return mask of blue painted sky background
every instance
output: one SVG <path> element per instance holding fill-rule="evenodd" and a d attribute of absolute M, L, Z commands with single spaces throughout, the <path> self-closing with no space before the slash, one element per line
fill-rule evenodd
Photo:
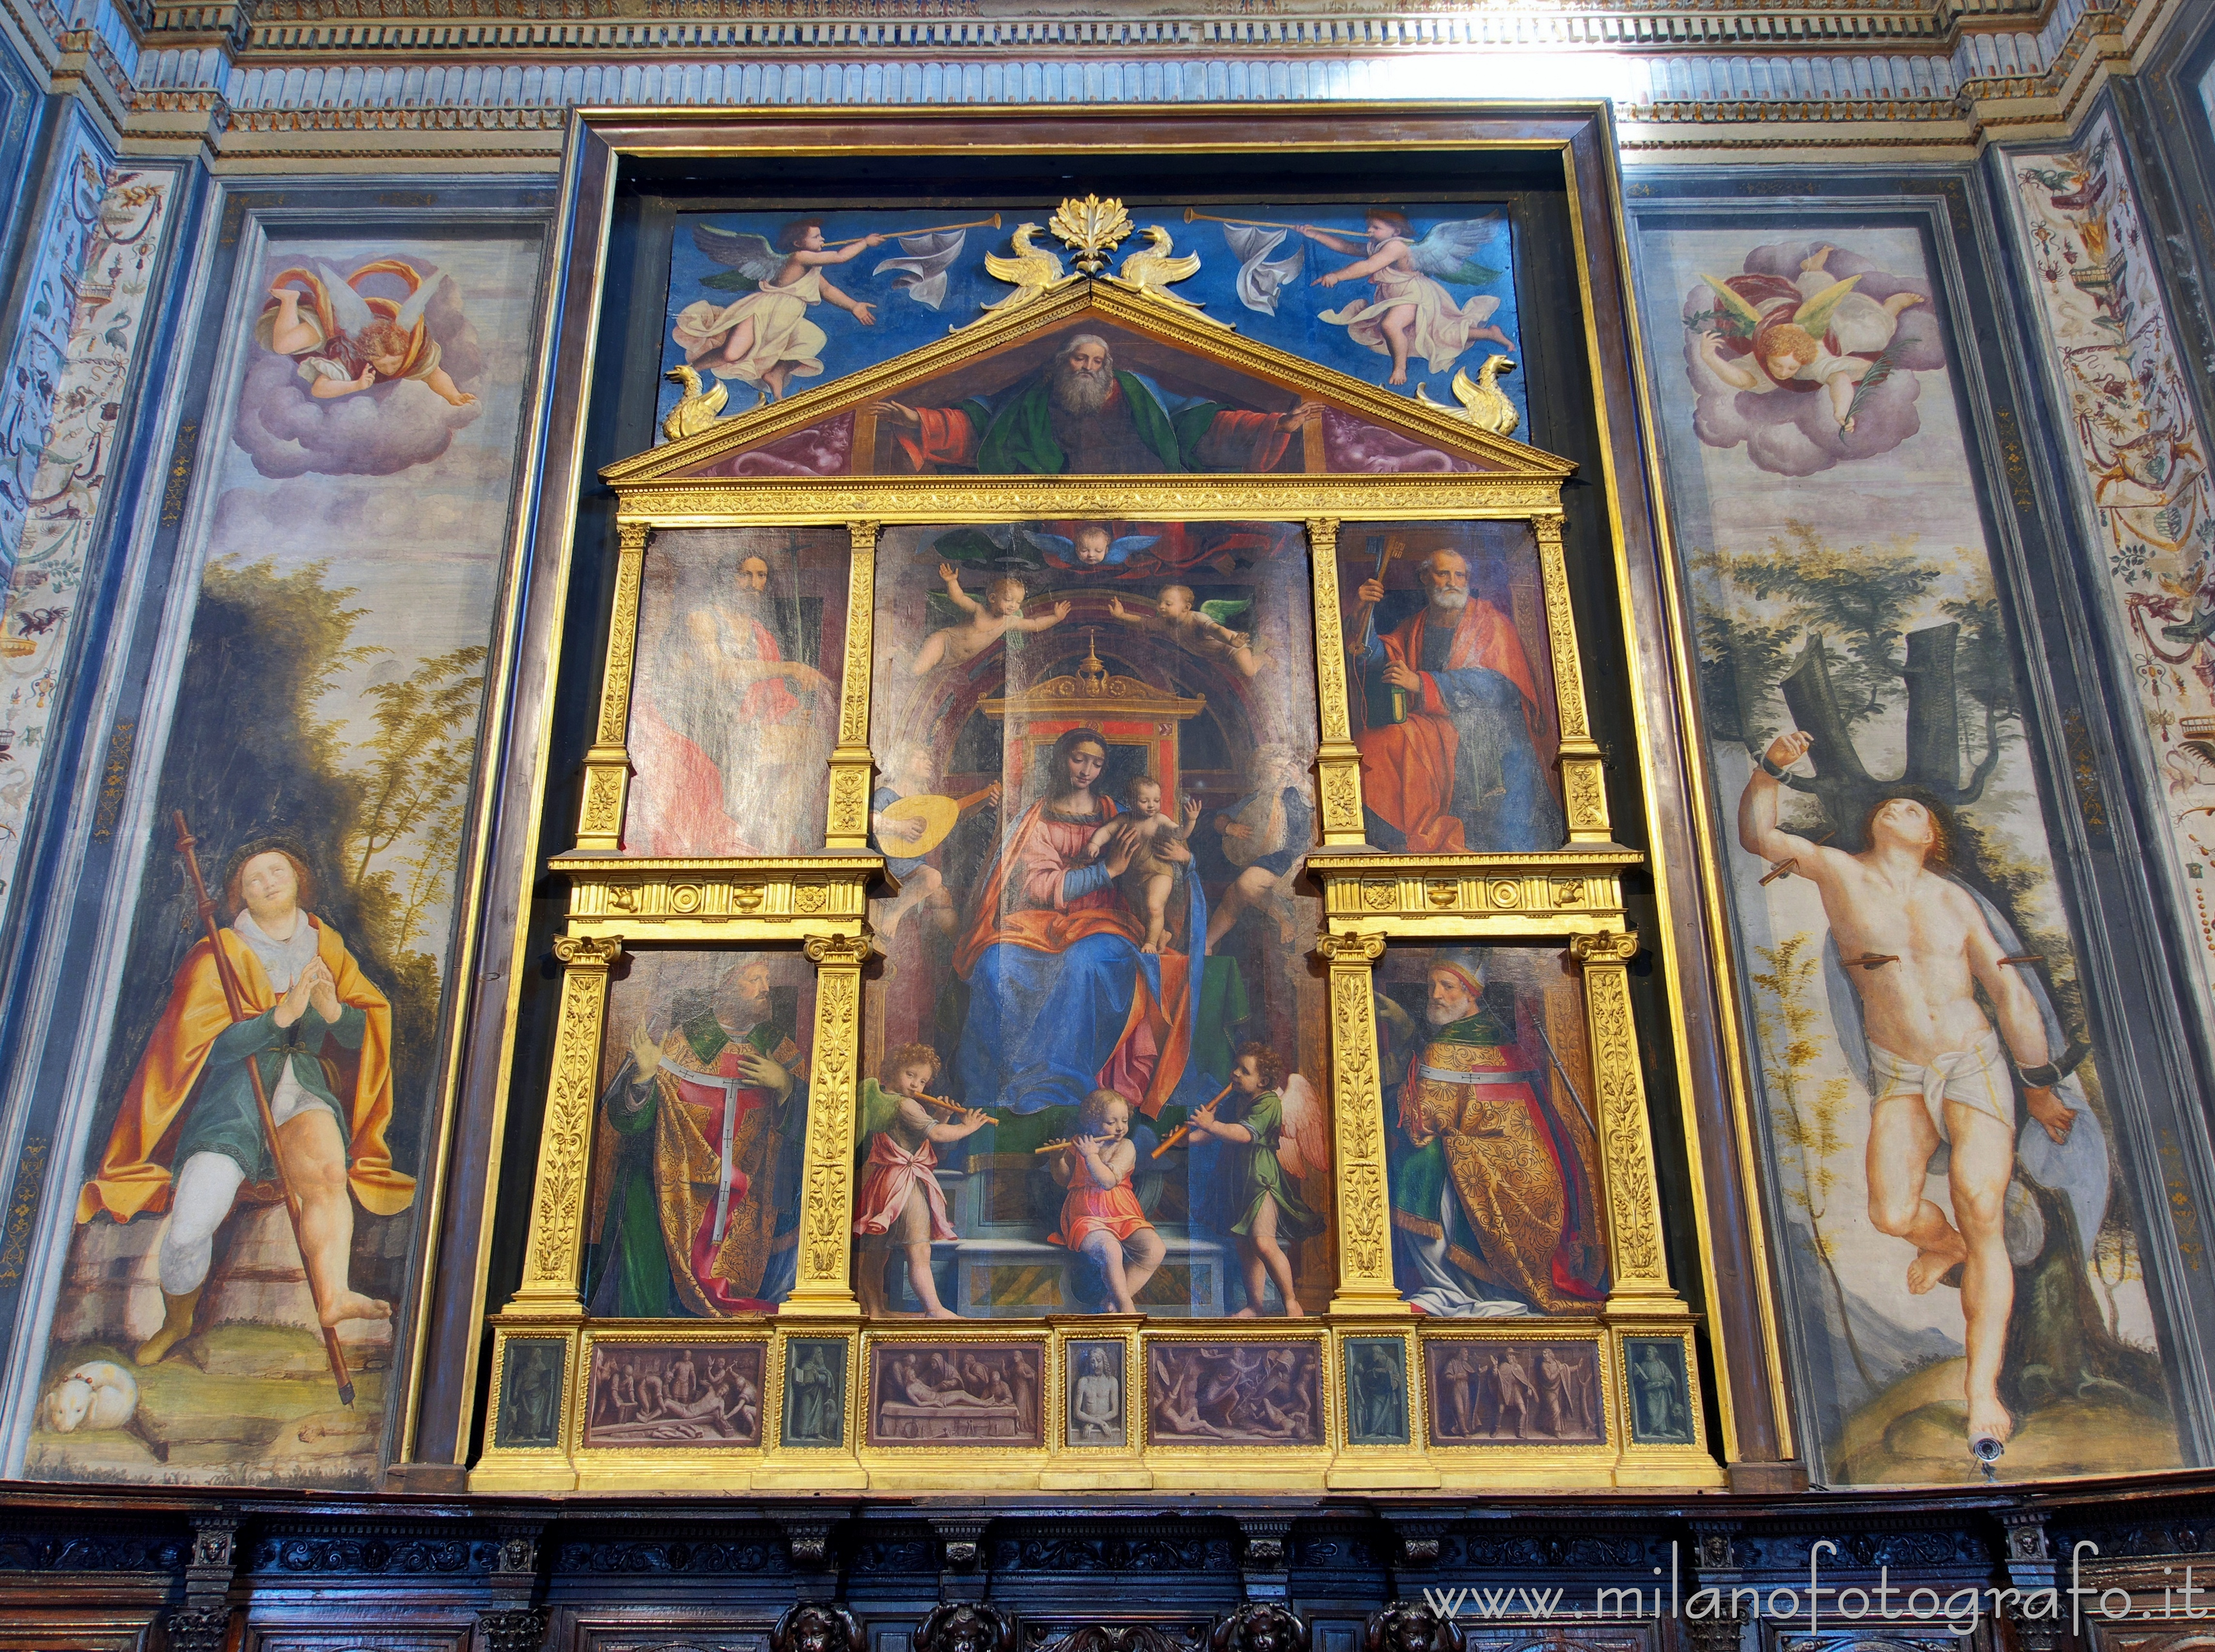
<path fill-rule="evenodd" d="M 1203 267 L 1174 290 L 1246 335 L 1381 387 L 1390 372 L 1390 358 L 1353 342 L 1345 327 L 1320 320 L 1320 311 L 1370 301 L 1373 290 L 1365 279 L 1328 289 L 1310 285 L 1316 277 L 1357 261 L 1294 235 L 1268 255 L 1277 260 L 1304 246 L 1308 257 L 1295 282 L 1280 292 L 1274 316 L 1242 303 L 1236 288 L 1239 263 L 1218 222 L 1186 222 L 1179 207 L 1134 210 L 1134 223 L 1168 228 L 1178 255 L 1198 253 Z M 808 316 L 827 336 L 821 378 L 792 379 L 789 389 L 798 394 L 939 339 L 1011 290 L 983 268 L 987 251 L 1008 255 L 1015 226 L 1049 216 L 1044 209 L 1001 208 L 1002 228 L 973 230 L 951 268 L 943 302 L 935 310 L 896 287 L 894 272 L 874 273 L 885 260 L 903 255 L 891 241 L 824 273 L 842 292 L 875 305 L 876 324 L 867 327 L 829 303 L 812 307 Z M 696 248 L 690 231 L 695 223 L 774 239 L 783 224 L 809 213 L 797 209 L 768 213 L 684 213 L 678 216 L 663 331 L 663 371 L 684 363 L 671 330 L 679 312 L 700 299 L 727 304 L 739 294 L 702 285 L 723 267 Z M 1404 208 L 1419 239 L 1441 222 L 1478 221 L 1486 226 L 1474 261 L 1500 273 L 1482 288 L 1449 283 L 1445 289 L 1458 304 L 1480 293 L 1500 299 L 1490 320 L 1520 347 L 1511 229 L 1505 207 L 1450 203 Z M 991 216 L 990 206 L 918 210 L 823 212 L 825 239 L 832 243 L 873 231 L 890 235 Z M 1359 208 L 1253 205 L 1206 208 L 1224 217 L 1309 224 L 1360 242 L 1365 230 Z M 1446 401 L 1456 367 L 1476 370 L 1500 345 L 1479 339 L 1443 372 L 1430 372 L 1420 356 L 1411 358 L 1407 396 L 1425 382 L 1433 398 Z M 731 379 L 727 414 L 750 411 L 758 399 L 753 386 Z M 1500 384 L 1528 421 L 1520 374 L 1510 374 Z M 674 406 L 682 390 L 665 378 L 655 423 Z M 1113 268 L 1141 244 L 1135 237 L 1120 247 Z M 1035 243 L 1060 251 L 1068 267 L 1067 250 L 1042 232 Z"/>

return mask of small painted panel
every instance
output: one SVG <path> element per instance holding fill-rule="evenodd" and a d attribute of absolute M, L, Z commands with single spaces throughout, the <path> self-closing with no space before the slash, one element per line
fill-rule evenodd
<path fill-rule="evenodd" d="M 1639 1444 L 1691 1445 L 1696 1440 L 1683 1342 L 1678 1338 L 1625 1338 L 1623 1348 L 1630 1400 L 1629 1413 L 1633 1442 Z"/>
<path fill-rule="evenodd" d="M 1388 1121 L 1395 1282 L 1423 1314 L 1443 1318 L 1597 1313 L 1605 1297 L 1607 1268 L 1599 1164 L 1582 982 L 1560 946 L 1390 949 L 1377 967 L 1379 1045 Z"/>
<path fill-rule="evenodd" d="M 763 1381 L 765 1346 L 759 1342 L 692 1344 L 602 1341 L 592 1344 L 584 1442 L 586 1446 L 758 1446 L 762 1440 Z"/>
<path fill-rule="evenodd" d="M 1149 1440 L 1153 1444 L 1316 1446 L 1325 1443 L 1320 1347 L 1310 1340 L 1281 1342 L 1153 1342 L 1148 1348 Z"/>
<path fill-rule="evenodd" d="M 1424 1342 L 1431 1445 L 1598 1444 L 1605 1442 L 1605 1416 L 1598 1344 L 1590 1341 L 1516 1341 L 1437 1338 Z"/>
<path fill-rule="evenodd" d="M 717 1317 L 771 1311 L 795 1285 L 813 1016 L 814 970 L 798 952 L 678 949 L 633 952 L 609 987 L 601 1060 L 602 1080 L 586 1213 L 586 1304 L 597 1318 Z"/>
<path fill-rule="evenodd" d="M 495 1445 L 501 1448 L 549 1448 L 558 1445 L 567 1340 L 549 1337 L 515 1337 L 506 1341 Z"/>
<path fill-rule="evenodd" d="M 1066 1344 L 1065 1443 L 1071 1446 L 1125 1446 L 1130 1440 L 1126 1401 L 1125 1344 L 1120 1341 L 1073 1341 Z"/>
<path fill-rule="evenodd" d="M 927 210 L 680 213 L 672 241 L 662 367 L 673 377 L 663 387 L 658 419 L 672 412 L 690 390 L 676 376 L 684 368 L 727 416 L 935 343 L 1015 290 L 986 264 L 1026 255 L 1013 237 L 1028 226 L 1031 254 L 1052 254 L 1066 271 L 1072 255 L 1044 225 L 1051 208 L 973 206 Z M 1475 379 L 1494 356 L 1513 361 L 1519 352 L 1513 232 L 1508 209 L 1496 203 L 1429 205 L 1408 210 L 1375 206 L 1226 206 L 1215 212 L 1132 206 L 1129 216 L 1140 230 L 1119 248 L 1108 267 L 1143 249 L 1197 261 L 1169 290 L 1248 337 L 1412 398 L 1427 384 L 1436 401 L 1460 372 Z M 1512 377 L 1498 381 L 1520 416 L 1525 400 Z"/>
<path fill-rule="evenodd" d="M 787 1447 L 837 1448 L 844 1446 L 845 1399 L 850 1348 L 844 1338 L 791 1338 L 786 1342 L 781 1441 Z"/>
<path fill-rule="evenodd" d="M 1086 519 L 892 527 L 879 540 L 872 727 L 878 737 L 870 830 L 899 892 L 871 906 L 887 961 L 868 987 L 854 1224 L 856 1287 L 865 1313 L 1015 1317 L 1105 1311 L 1200 1317 L 1295 1312 L 1330 1295 L 1328 1039 L 1322 980 L 1295 951 L 1320 920 L 1301 875 L 1316 818 L 1308 779 L 1316 732 L 1309 554 L 1298 525 Z"/>
<path fill-rule="evenodd" d="M 837 739 L 850 538 L 843 530 L 705 529 L 659 533 L 649 541 L 641 587 L 628 747 L 635 773 L 623 829 L 625 851 L 641 855 L 782 855 L 821 849 L 827 809 L 826 763 Z"/>
<path fill-rule="evenodd" d="M 1034 1447 L 1043 1445 L 1043 1346 L 1037 1344 L 902 1341 L 873 1344 L 867 1439 L 871 1446 L 911 1446 Z"/>
<path fill-rule="evenodd" d="M 1567 836 L 1556 758 L 1560 740 L 1546 600 L 1535 538 L 1523 523 L 1346 525 L 1339 535 L 1339 578 L 1353 726 L 1363 760 L 1366 840 L 1379 848 L 1420 852 L 1558 850 Z"/>
<path fill-rule="evenodd" d="M 1347 1440 L 1353 1445 L 1408 1445 L 1409 1441 L 1406 1339 L 1397 1336 L 1347 1338 L 1343 1344 L 1347 1410 Z"/>

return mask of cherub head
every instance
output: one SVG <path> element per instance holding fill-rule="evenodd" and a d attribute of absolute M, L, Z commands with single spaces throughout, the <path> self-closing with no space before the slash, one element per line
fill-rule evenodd
<path fill-rule="evenodd" d="M 1242 1096 L 1252 1096 L 1267 1090 L 1280 1089 L 1286 1077 L 1283 1059 L 1267 1044 L 1254 1041 L 1238 1047 L 1230 1078 L 1232 1086 Z"/>
<path fill-rule="evenodd" d="M 353 341 L 366 363 L 385 379 L 398 376 L 405 362 L 411 341 L 411 333 L 391 319 L 379 317 L 362 328 Z"/>
<path fill-rule="evenodd" d="M 1807 329 L 1792 322 L 1782 322 L 1762 329 L 1757 337 L 1755 348 L 1764 366 L 1773 378 L 1780 382 L 1790 380 L 1801 370 L 1813 364 L 1820 353 L 1820 344 Z"/>
<path fill-rule="evenodd" d="M 1131 1104 L 1126 1098 L 1114 1090 L 1098 1089 L 1088 1095 L 1079 1108 L 1077 1126 L 1078 1134 L 1099 1138 L 1108 1142 L 1120 1140 L 1129 1135 Z"/>
<path fill-rule="evenodd" d="M 819 1602 L 802 1602 L 788 1608 L 774 1626 L 770 1636 L 770 1652 L 859 1652 L 862 1638 L 857 1621 L 844 1608 Z"/>
<path fill-rule="evenodd" d="M 1181 585 L 1171 585 L 1162 589 L 1157 602 L 1157 612 L 1163 618 L 1177 619 L 1192 612 L 1194 605 L 1194 594 L 1190 587 Z"/>
<path fill-rule="evenodd" d="M 918 1042 L 899 1045 L 885 1056 L 880 1074 L 883 1086 L 895 1094 L 911 1099 L 925 1095 L 930 1083 L 940 1068 L 940 1059 L 934 1047 Z"/>
<path fill-rule="evenodd" d="M 1077 526 L 1073 539 L 1075 560 L 1083 566 L 1096 566 L 1107 561 L 1111 547 L 1112 538 L 1109 525 L 1102 523 L 1084 523 Z"/>
<path fill-rule="evenodd" d="M 1450 1621 L 1441 1618 L 1426 1602 L 1395 1602 L 1371 1617 L 1366 1626 L 1364 1652 L 1456 1652 L 1462 1642 L 1458 1631 Z"/>
<path fill-rule="evenodd" d="M 1306 1652 L 1310 1634 L 1302 1621 L 1287 1608 L 1273 1602 L 1249 1602 L 1239 1606 L 1217 1628 L 1212 1638 L 1212 1652 Z"/>
<path fill-rule="evenodd" d="M 810 217 L 790 221 L 779 230 L 776 238 L 778 249 L 788 253 L 800 250 L 819 251 L 824 246 L 821 218 Z"/>
<path fill-rule="evenodd" d="M 1010 1652 L 1014 1643 L 1014 1626 L 1006 1615 L 991 1606 L 980 1603 L 949 1603 L 938 1606 L 925 1618 L 914 1637 L 915 1652 Z"/>
<path fill-rule="evenodd" d="M 1149 776 L 1140 775 L 1134 777 L 1125 788 L 1125 800 L 1132 813 L 1142 819 L 1151 819 L 1162 812 L 1162 788 L 1159 780 Z"/>
<path fill-rule="evenodd" d="M 1868 851 L 1895 846 L 1920 851 L 1924 866 L 1948 867 L 1951 847 L 1947 823 L 1936 810 L 1918 798 L 1905 795 L 1893 795 L 1878 801 L 1864 817 L 1862 839 Z"/>
<path fill-rule="evenodd" d="M 1379 242 L 1391 238 L 1413 239 L 1412 222 L 1402 213 L 1394 209 L 1370 208 L 1365 214 L 1365 232 L 1371 242 Z"/>
<path fill-rule="evenodd" d="M 915 791 L 927 789 L 935 780 L 935 765 L 929 747 L 917 741 L 904 740 L 894 743 L 887 751 L 883 769 L 884 777 L 896 784 Z"/>
<path fill-rule="evenodd" d="M 1012 576 L 1002 576 L 991 581 L 985 589 L 988 609 L 996 617 L 1009 618 L 1020 615 L 1027 595 L 1026 588 L 1022 580 Z"/>

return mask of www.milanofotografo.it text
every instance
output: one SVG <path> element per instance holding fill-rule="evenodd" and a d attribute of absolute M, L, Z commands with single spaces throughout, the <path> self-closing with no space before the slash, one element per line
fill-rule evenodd
<path fill-rule="evenodd" d="M 1840 1553 L 1838 1543 L 1824 1538 L 1813 1545 L 1805 1582 L 1703 1586 L 1684 1592 L 1678 1544 L 1672 1542 L 1670 1566 L 1652 1568 L 1657 1581 L 1650 1587 L 1600 1587 L 1589 1607 L 1573 1603 L 1564 1588 L 1536 1588 L 1523 1585 L 1424 1588 L 1424 1601 L 1439 1618 L 1481 1619 L 1586 1618 L 1621 1621 L 1671 1617 L 1691 1620 L 1765 1620 L 1804 1628 L 1811 1633 L 1868 1622 L 1939 1624 L 1955 1635 L 1968 1635 L 1984 1616 L 2082 1627 L 2087 1618 L 2110 1623 L 2215 1619 L 2215 1581 L 2186 1564 L 2181 1580 L 2166 1566 L 2160 1603 L 2119 1587 L 2101 1588 L 2083 1581 L 2083 1563 L 2099 1556 L 2098 1545 L 2084 1540 L 2072 1545 L 2067 1583 L 2030 1588 L 1894 1583 L 1888 1565 L 1879 1566 L 1876 1581 L 1835 1586 L 1823 1581 L 1823 1563 Z"/>

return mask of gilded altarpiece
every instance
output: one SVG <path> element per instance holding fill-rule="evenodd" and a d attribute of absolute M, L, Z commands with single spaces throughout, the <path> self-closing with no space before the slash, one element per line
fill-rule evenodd
<path fill-rule="evenodd" d="M 1621 886 L 1643 857 L 1613 842 L 1562 540 L 1568 463 L 1511 439 L 1518 409 L 1485 402 L 1505 353 L 1473 352 L 1446 405 L 1313 365 L 1180 299 L 1171 229 L 1095 199 L 1016 230 L 988 314 L 903 354 L 721 418 L 722 389 L 687 382 L 655 450 L 605 472 L 619 499 L 611 636 L 574 847 L 549 863 L 570 885 L 559 1026 L 521 1287 L 494 1319 L 494 1424 L 476 1489 L 1417 1489 L 1720 1484 L 1693 1356 L 1694 1317 L 1669 1279 L 1629 972 L 1640 954 Z M 693 314 L 727 354 L 788 317 L 766 299 Z M 1367 451 L 1429 456 L 1395 468 L 1335 466 L 1326 420 L 1368 431 Z M 839 420 L 857 434 L 838 467 L 794 458 Z M 1138 434 L 1105 433 L 1092 415 L 1121 398 Z M 1190 462 L 1110 467 L 1117 444 Z M 823 226 L 794 224 L 788 255 L 823 246 Z"/>

